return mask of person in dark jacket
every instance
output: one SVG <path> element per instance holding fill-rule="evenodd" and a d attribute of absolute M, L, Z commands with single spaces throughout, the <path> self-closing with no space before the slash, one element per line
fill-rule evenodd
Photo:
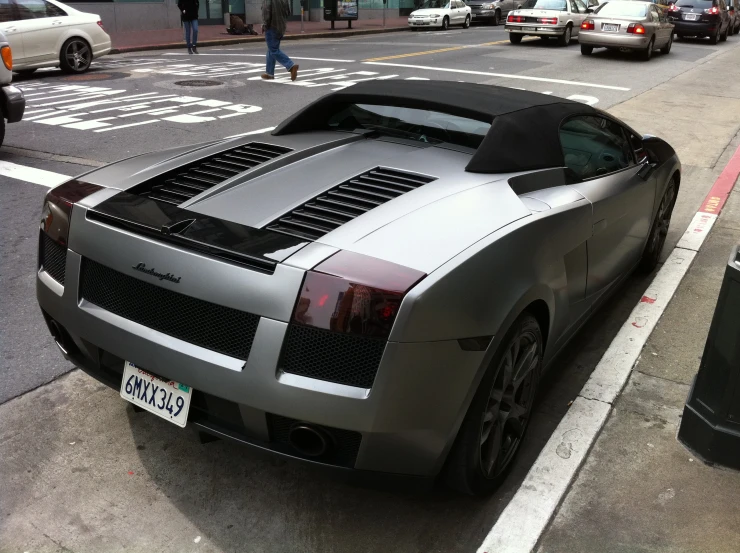
<path fill-rule="evenodd" d="M 181 20 L 183 24 L 186 42 L 189 54 L 199 54 L 196 47 L 198 35 L 198 22 L 199 0 L 178 0 L 177 4 L 181 14 Z"/>
<path fill-rule="evenodd" d="M 299 66 L 294 63 L 285 53 L 280 50 L 280 43 L 287 27 L 287 17 L 291 14 L 291 9 L 288 0 L 265 0 L 262 6 L 263 22 L 263 26 L 265 30 L 265 39 L 267 47 L 266 64 L 266 71 L 262 76 L 263 79 L 274 79 L 274 72 L 276 61 L 283 65 L 290 74 L 292 82 L 296 80 Z"/>

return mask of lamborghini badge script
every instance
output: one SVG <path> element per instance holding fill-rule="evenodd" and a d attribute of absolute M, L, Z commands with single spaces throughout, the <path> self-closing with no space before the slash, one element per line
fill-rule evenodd
<path fill-rule="evenodd" d="M 135 266 L 131 267 L 136 270 L 143 273 L 157 278 L 160 280 L 166 280 L 175 283 L 179 283 L 181 278 L 182 277 L 176 277 L 170 273 L 162 273 L 158 272 L 153 268 L 147 268 L 145 263 L 140 263 Z"/>

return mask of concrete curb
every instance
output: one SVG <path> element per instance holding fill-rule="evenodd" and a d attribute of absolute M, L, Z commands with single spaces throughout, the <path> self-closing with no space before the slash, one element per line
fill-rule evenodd
<path fill-rule="evenodd" d="M 353 29 L 316 32 L 317 33 L 293 34 L 285 35 L 282 40 L 299 40 L 323 38 L 339 38 L 351 36 L 370 35 L 396 32 L 409 31 L 409 27 L 394 27 L 383 29 Z M 154 50 L 177 49 L 184 48 L 184 42 L 179 41 L 170 43 L 136 46 L 128 46 L 117 48 L 112 48 L 109 54 L 116 54 Z M 246 36 L 239 38 L 228 38 L 202 41 L 198 43 L 198 47 L 231 45 L 247 43 L 251 43 L 264 42 L 264 35 L 257 36 Z"/>

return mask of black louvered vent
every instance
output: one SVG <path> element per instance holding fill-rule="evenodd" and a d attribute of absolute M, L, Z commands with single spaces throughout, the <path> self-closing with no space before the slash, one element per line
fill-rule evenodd
<path fill-rule="evenodd" d="M 180 205 L 195 196 L 227 180 L 260 164 L 292 151 L 288 148 L 262 143 L 255 142 L 225 151 L 191 165 L 167 173 L 158 177 L 143 195 L 151 199 L 176 205 Z"/>
<path fill-rule="evenodd" d="M 362 174 L 334 187 L 302 205 L 269 224 L 267 229 L 303 238 L 315 240 L 368 211 L 437 179 L 433 177 L 379 167 Z"/>

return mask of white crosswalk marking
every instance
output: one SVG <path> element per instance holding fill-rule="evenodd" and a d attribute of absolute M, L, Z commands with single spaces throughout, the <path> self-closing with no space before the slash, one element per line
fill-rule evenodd
<path fill-rule="evenodd" d="M 0 176 L 21 180 L 48 187 L 54 187 L 70 179 L 70 176 L 35 168 L 0 160 Z"/>

